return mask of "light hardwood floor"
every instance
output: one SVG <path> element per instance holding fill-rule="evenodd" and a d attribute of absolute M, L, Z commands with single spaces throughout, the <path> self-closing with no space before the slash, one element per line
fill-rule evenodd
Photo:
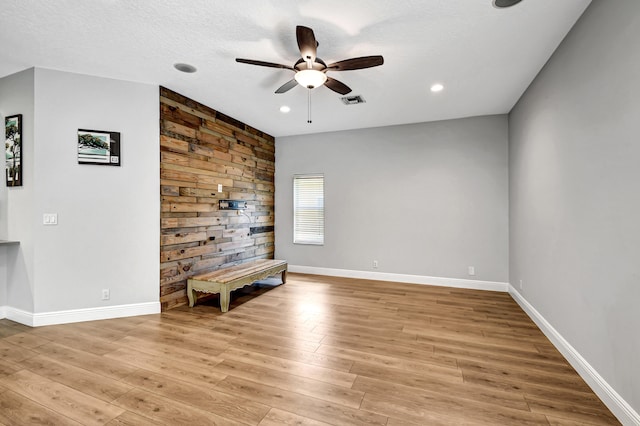
<path fill-rule="evenodd" d="M 618 422 L 508 294 L 426 286 L 290 274 L 286 285 L 237 293 L 229 312 L 221 315 L 216 298 L 192 308 L 182 307 L 157 315 L 35 328 L 31 328 L 0 319 L 0 425 L 48 424 L 53 425 L 264 425 L 497 425 L 544 424 L 559 425 L 614 424 Z"/>

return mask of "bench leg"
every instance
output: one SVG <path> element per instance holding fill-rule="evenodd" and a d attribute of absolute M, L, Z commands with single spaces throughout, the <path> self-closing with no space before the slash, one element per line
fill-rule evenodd
<path fill-rule="evenodd" d="M 230 291 L 226 289 L 221 289 L 220 294 L 220 304 L 221 312 L 224 313 L 228 312 L 230 301 Z"/>
<path fill-rule="evenodd" d="M 193 307 L 197 299 L 197 296 L 196 291 L 192 289 L 191 283 L 188 282 L 187 287 L 187 295 L 189 302 L 189 307 Z"/>
<path fill-rule="evenodd" d="M 197 294 L 196 290 L 191 290 L 188 294 L 189 302 L 189 306 L 192 307 L 194 306 L 197 300 Z"/>
<path fill-rule="evenodd" d="M 281 277 L 282 281 L 283 284 L 287 282 L 286 281 L 287 270 L 283 270 L 285 271 L 282 271 Z"/>

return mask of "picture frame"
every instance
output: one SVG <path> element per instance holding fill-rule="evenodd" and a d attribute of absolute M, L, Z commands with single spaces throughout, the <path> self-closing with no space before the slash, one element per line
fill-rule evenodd
<path fill-rule="evenodd" d="M 120 138 L 120 133 L 116 132 L 84 129 L 78 129 L 78 164 L 88 164 L 114 166 L 121 166 Z"/>
<path fill-rule="evenodd" d="M 22 137 L 22 114 L 13 115 L 5 117 L 5 157 L 6 187 L 15 187 L 22 186 L 23 182 L 23 175 L 22 168 L 23 160 Z"/>

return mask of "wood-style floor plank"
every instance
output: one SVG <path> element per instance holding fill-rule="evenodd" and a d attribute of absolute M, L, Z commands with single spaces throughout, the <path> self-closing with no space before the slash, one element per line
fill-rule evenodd
<path fill-rule="evenodd" d="M 226 375 L 211 371 L 211 367 L 215 366 L 218 362 L 206 361 L 201 364 L 186 363 L 174 357 L 164 357 L 128 348 L 120 348 L 104 356 L 122 363 L 121 364 L 128 365 L 135 370 L 142 368 L 145 369 L 195 384 L 203 383 L 210 384 L 215 384 L 226 377 Z"/>
<path fill-rule="evenodd" d="M 140 370 L 122 380 L 130 385 L 164 397 L 214 413 L 220 416 L 251 425 L 258 424 L 271 408 L 266 405 L 254 402 L 248 399 L 240 398 L 218 391 L 214 386 L 197 385 L 173 379 L 163 375 L 144 370 Z"/>
<path fill-rule="evenodd" d="M 229 376 L 246 379 L 281 389 L 298 393 L 332 403 L 335 403 L 356 409 L 360 406 L 364 393 L 350 388 L 316 380 L 301 376 L 294 375 L 260 366 L 232 360 L 226 360 L 216 366 L 216 371 L 225 373 Z"/>
<path fill-rule="evenodd" d="M 20 364 L 5 360 L 1 360 L 3 361 L 0 361 L 0 378 L 8 376 L 17 372 L 23 369 L 23 368 Z M 1 382 L 0 385 L 1 387 Z"/>
<path fill-rule="evenodd" d="M 117 406 L 152 420 L 157 424 L 172 426 L 181 424 L 195 426 L 239 426 L 244 424 L 239 422 L 190 405 L 184 404 L 174 399 L 161 396 L 139 388 L 136 388 L 117 399 L 114 403 Z"/>
<path fill-rule="evenodd" d="M 82 424 L 91 425 L 101 425 L 123 413 L 124 410 L 96 398 L 44 377 L 26 370 L 22 370 L 10 376 L 0 379 L 5 386 L 24 397 L 29 399 L 49 409 L 57 412 Z"/>
<path fill-rule="evenodd" d="M 24 361 L 20 364 L 31 372 L 41 376 L 65 385 L 76 390 L 107 402 L 110 402 L 132 389 L 132 387 L 121 382 L 72 365 L 43 356 L 38 356 Z"/>
<path fill-rule="evenodd" d="M 362 409 L 374 412 L 391 417 L 402 419 L 419 424 L 429 425 L 434 424 L 450 425 L 454 424 L 495 425 L 537 425 L 546 424 L 546 416 L 526 411 L 495 407 L 489 408 L 485 406 L 461 403 L 455 404 L 450 400 L 443 404 L 441 398 L 432 398 L 417 402 L 413 400 L 399 399 L 381 394 L 367 393 L 363 401 Z"/>
<path fill-rule="evenodd" d="M 444 383 L 433 383 L 427 388 L 418 388 L 409 386 L 402 384 L 392 383 L 388 381 L 359 376 L 354 384 L 353 389 L 362 391 L 366 394 L 374 393 L 394 396 L 401 399 L 413 400 L 417 398 L 419 401 L 435 397 L 444 399 L 446 401 L 455 401 L 459 399 L 475 402 L 492 407 L 492 406 L 513 408 L 519 410 L 530 411 L 524 395 L 516 393 L 484 388 L 479 386 L 467 385 L 459 385 Z"/>
<path fill-rule="evenodd" d="M 130 411 L 125 411 L 124 413 L 107 423 L 106 426 L 157 426 L 158 422 L 154 420 L 148 418 L 134 413 Z"/>
<path fill-rule="evenodd" d="M 356 378 L 355 374 L 317 366 L 306 363 L 280 358 L 240 349 L 230 348 L 219 356 L 226 360 L 241 360 L 245 363 L 259 366 L 263 366 L 272 370 L 316 380 L 345 387 L 350 387 Z"/>
<path fill-rule="evenodd" d="M 33 328 L 0 319 L 0 425 L 81 425 L 139 426 L 162 425 L 243 425 L 254 426 L 297 425 L 320 426 L 376 425 L 397 426 L 452 425 L 618 425 L 618 421 L 507 293 L 297 274 L 290 273 L 285 286 L 246 288 L 233 293 L 230 311 L 221 314 L 217 297 L 202 298 L 194 308 L 183 306 L 161 314 Z"/>
<path fill-rule="evenodd" d="M 225 346 L 218 344 L 216 348 L 200 347 L 197 351 L 186 347 L 188 345 L 169 343 L 159 339 L 148 339 L 131 336 L 127 336 L 112 343 L 125 348 L 134 348 L 151 355 L 160 356 L 164 358 L 174 358 L 189 363 L 204 363 L 208 365 L 219 363 L 221 359 L 219 356 Z"/>
<path fill-rule="evenodd" d="M 120 379 L 136 371 L 138 368 L 121 362 L 117 360 L 96 355 L 92 353 L 79 350 L 56 343 L 50 343 L 37 348 L 37 351 L 43 355 L 72 365 L 114 379 Z"/>
<path fill-rule="evenodd" d="M 337 357 L 329 355 L 325 355 L 319 348 L 314 352 L 310 352 L 259 342 L 248 341 L 243 339 L 237 339 L 229 345 L 234 348 L 240 349 L 288 360 L 295 361 L 339 371 L 349 372 L 354 362 L 344 357 Z"/>
<path fill-rule="evenodd" d="M 359 361 L 382 366 L 396 368 L 411 371 L 421 371 L 425 369 L 440 369 L 443 373 L 448 369 L 458 371 L 456 358 L 451 357 L 441 356 L 437 356 L 427 353 L 413 359 L 400 358 L 382 353 L 373 353 L 327 345 L 321 345 L 316 352 L 318 354 L 327 354 L 344 359 L 351 360 L 351 364 L 350 369 L 354 362 Z"/>
<path fill-rule="evenodd" d="M 386 425 L 387 417 L 368 411 L 356 409 L 310 397 L 299 393 L 283 390 L 276 387 L 264 385 L 260 383 L 229 376 L 218 384 L 220 388 L 232 394 L 247 398 L 256 399 L 267 405 L 305 417 L 321 421 L 327 418 L 332 424 L 343 425 Z"/>
<path fill-rule="evenodd" d="M 463 384 L 463 378 L 459 370 L 445 369 L 437 367 L 427 367 L 420 370 L 410 371 L 377 365 L 359 361 L 354 363 L 351 372 L 358 376 L 373 378 L 386 381 L 390 383 L 399 384 L 419 388 L 443 384 Z"/>
<path fill-rule="evenodd" d="M 269 412 L 259 424 L 259 426 L 283 426 L 281 425 L 290 426 L 330 426 L 329 423 L 318 421 L 301 416 L 281 410 L 273 408 Z"/>
<path fill-rule="evenodd" d="M 615 421 L 615 417 L 607 411 L 603 404 L 589 404 L 587 400 L 585 404 L 567 403 L 555 400 L 551 398 L 543 398 L 535 396 L 527 395 L 526 399 L 532 412 L 547 414 L 556 417 L 592 425 L 607 424 Z"/>
<path fill-rule="evenodd" d="M 22 332 L 11 335 L 2 339 L 3 342 L 14 345 L 31 350 L 48 343 L 52 341 L 41 336 L 37 336 L 28 332 Z"/>
<path fill-rule="evenodd" d="M 97 355 L 102 355 L 111 351 L 112 348 L 111 341 L 89 334 L 84 328 L 70 329 L 64 325 L 53 325 L 55 326 L 39 327 L 33 331 L 34 334 L 42 336 L 55 342 L 80 351 L 87 352 Z"/>
<path fill-rule="evenodd" d="M 68 417 L 62 415 L 55 411 L 45 407 L 35 402 L 31 399 L 11 391 L 0 393 L 0 423 L 9 426 L 38 425 L 57 426 L 61 425 L 76 426 L 82 425 L 82 423 L 77 422 Z"/>
<path fill-rule="evenodd" d="M 18 363 L 23 360 L 33 357 L 37 355 L 37 353 L 30 349 L 27 349 L 23 347 L 0 340 L 0 362 Z"/>

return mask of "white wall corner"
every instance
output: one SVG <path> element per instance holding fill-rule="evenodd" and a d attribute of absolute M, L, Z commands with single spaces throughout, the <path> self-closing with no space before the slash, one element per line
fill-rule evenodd
<path fill-rule="evenodd" d="M 159 301 L 144 303 L 112 306 L 71 310 L 40 313 L 32 313 L 10 307 L 5 307 L 6 311 L 6 318 L 19 323 L 33 327 L 89 321 L 144 315 L 155 314 L 160 313 L 161 309 Z"/>
<path fill-rule="evenodd" d="M 512 297 L 550 340 L 603 402 L 624 425 L 640 425 L 640 416 L 577 351 L 513 286 L 509 284 L 509 292 Z"/>
<path fill-rule="evenodd" d="M 507 292 L 509 287 L 508 283 L 488 281 L 472 280 L 453 278 L 438 277 L 378 272 L 353 270 L 326 268 L 297 265 L 288 265 L 288 271 L 292 273 L 298 273 L 339 277 L 363 279 L 425 285 L 442 286 L 468 289 Z"/>

